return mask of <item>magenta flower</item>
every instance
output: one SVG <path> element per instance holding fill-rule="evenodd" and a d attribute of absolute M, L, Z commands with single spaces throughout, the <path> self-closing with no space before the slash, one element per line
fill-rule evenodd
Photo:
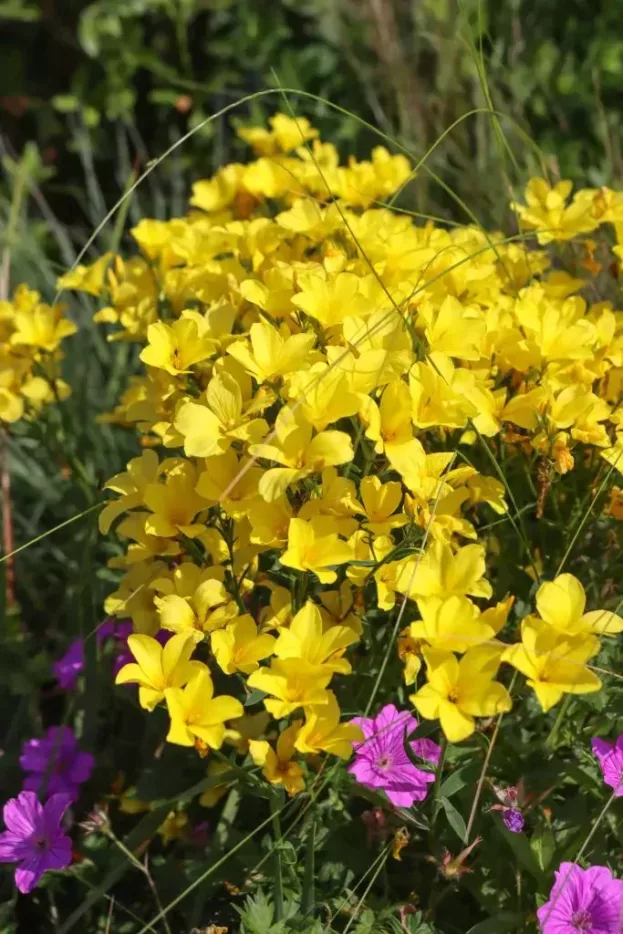
<path fill-rule="evenodd" d="M 19 762 L 24 771 L 30 773 L 24 780 L 24 790 L 33 791 L 48 795 L 65 794 L 72 800 L 78 797 L 79 785 L 88 780 L 91 774 L 94 764 L 93 756 L 78 749 L 76 739 L 72 730 L 68 727 L 50 727 L 42 739 L 31 739 L 23 745 Z"/>
<path fill-rule="evenodd" d="M 360 784 L 370 788 L 383 790 L 392 804 L 401 807 L 410 807 L 414 801 L 422 801 L 426 797 L 428 784 L 435 780 L 434 773 L 417 768 L 409 758 L 405 750 L 405 737 L 415 731 L 418 724 L 417 719 L 405 711 L 401 712 L 392 704 L 388 704 L 373 718 L 354 718 L 351 722 L 360 726 L 364 735 L 364 742 L 354 743 L 355 759 L 348 770 Z M 439 763 L 440 747 L 430 740 L 420 739 L 408 743 L 415 755 L 434 764 Z"/>
<path fill-rule="evenodd" d="M 17 798 L 10 799 L 4 806 L 3 815 L 7 830 L 0 834 L 0 862 L 16 862 L 20 864 L 15 871 L 15 884 L 20 892 L 27 894 L 35 888 L 44 872 L 51 869 L 64 869 L 70 864 L 72 856 L 71 840 L 63 831 L 60 825 L 61 819 L 71 802 L 68 796 L 60 794 L 54 795 L 43 806 L 33 791 L 22 791 Z"/>
<path fill-rule="evenodd" d="M 596 866 L 584 870 L 576 864 L 565 862 L 558 869 L 549 900 L 537 912 L 542 934 L 605 934 L 620 934 L 623 927 L 623 882 L 615 879 L 608 867 Z"/>
<path fill-rule="evenodd" d="M 623 796 L 623 734 L 621 734 L 613 745 L 600 738 L 592 738 L 592 750 L 599 762 L 602 771 L 605 784 L 613 788 L 615 796 Z"/>
<path fill-rule="evenodd" d="M 71 642 L 66 652 L 62 657 L 52 664 L 52 670 L 61 688 L 66 691 L 72 691 L 76 689 L 78 677 L 84 668 L 84 641 L 80 638 Z"/>

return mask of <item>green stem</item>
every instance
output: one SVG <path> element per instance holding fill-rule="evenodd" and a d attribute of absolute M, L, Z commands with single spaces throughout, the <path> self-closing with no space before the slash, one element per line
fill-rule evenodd
<path fill-rule="evenodd" d="M 281 855 L 280 849 L 282 834 L 279 814 L 281 809 L 281 795 L 276 794 L 272 794 L 270 798 L 270 805 L 272 825 L 274 837 L 274 890 L 275 920 L 278 924 L 283 918 L 284 909 L 283 900 L 283 885 Z"/>
<path fill-rule="evenodd" d="M 433 796 L 434 806 L 433 815 L 431 823 L 431 833 L 435 823 L 441 807 L 441 801 L 440 792 L 446 755 L 447 754 L 448 742 L 445 736 L 441 739 L 439 761 L 437 766 L 433 791 Z"/>
<path fill-rule="evenodd" d="M 549 734 L 546 740 L 546 746 L 550 747 L 553 751 L 557 739 L 559 731 L 572 699 L 572 694 L 567 694 L 564 698 L 557 714 L 555 721 Z"/>
<path fill-rule="evenodd" d="M 315 871 L 315 818 L 312 816 L 309 827 L 307 842 L 301 909 L 303 915 L 307 915 L 312 911 L 315 900 L 315 889 L 314 885 Z"/>

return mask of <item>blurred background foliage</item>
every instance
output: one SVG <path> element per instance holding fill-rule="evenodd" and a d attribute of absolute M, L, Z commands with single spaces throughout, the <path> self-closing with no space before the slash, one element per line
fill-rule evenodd
<path fill-rule="evenodd" d="M 623 1 L 547 0 L 252 0 L 0 0 L 0 106 L 5 154 L 15 155 L 29 139 L 36 141 L 42 176 L 55 213 L 70 230 L 97 223 L 123 190 L 129 178 L 207 116 L 245 95 L 279 84 L 327 98 L 398 139 L 414 153 L 421 156 L 453 122 L 471 110 L 491 107 L 505 115 L 498 126 L 486 112 L 466 118 L 439 146 L 427 164 L 458 195 L 467 200 L 482 222 L 502 221 L 495 215 L 509 188 L 500 169 L 502 133 L 526 172 L 537 167 L 524 132 L 547 154 L 551 172 L 588 184 L 616 183 L 622 173 L 619 90 L 623 73 L 623 40 L 619 30 Z M 189 180 L 241 155 L 227 117 L 210 124 L 178 150 L 131 204 L 132 214 L 159 216 L 181 209 Z M 360 156 L 377 140 L 354 119 L 302 98 L 297 106 L 316 121 L 325 136 Z M 424 172 L 414 191 L 419 209 L 456 211 Z M 235 113 L 241 119 L 258 118 L 277 109 L 276 97 L 263 97 Z M 140 207 L 149 198 L 149 211 Z"/>

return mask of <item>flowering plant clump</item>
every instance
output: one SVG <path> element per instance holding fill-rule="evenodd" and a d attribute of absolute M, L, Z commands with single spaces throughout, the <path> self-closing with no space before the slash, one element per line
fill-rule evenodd
<path fill-rule="evenodd" d="M 51 306 L 42 302 L 40 294 L 21 285 L 16 290 L 12 300 L 0 301 L 0 422 L 7 424 L 34 417 L 45 405 L 67 398 L 71 389 L 60 377 L 59 364 L 62 359 L 61 343 L 78 330 L 75 323 L 68 318 L 62 306 L 58 305 Z"/>
<path fill-rule="evenodd" d="M 366 838 L 396 858 L 435 864 L 422 886 L 459 881 L 477 859 L 487 868 L 478 911 L 525 917 L 521 885 L 497 905 L 502 869 L 473 830 L 482 813 L 494 812 L 488 828 L 532 875 L 542 931 L 613 931 L 620 884 L 607 867 L 569 863 L 573 817 L 552 828 L 556 806 L 548 801 L 565 769 L 553 756 L 572 709 L 582 725 L 605 703 L 623 625 L 613 583 L 598 582 L 600 560 L 615 551 L 621 494 L 608 480 L 623 470 L 623 316 L 616 306 L 623 238 L 623 196 L 604 187 L 571 194 L 571 185 L 534 179 L 514 206 L 521 233 L 511 237 L 474 227 L 419 223 L 392 204 L 414 173 L 408 158 L 378 147 L 369 161 L 340 164 L 337 152 L 304 120 L 277 113 L 269 126 L 239 131 L 257 158 L 223 167 L 213 178 L 195 183 L 186 217 L 142 221 L 131 231 L 139 252 L 105 256 L 62 277 L 59 285 L 94 295 L 109 340 L 137 344 L 141 369 L 103 420 L 136 433 L 141 452 L 105 484 L 111 494 L 99 514 L 100 532 L 119 541 L 106 571 L 118 581 L 105 602 L 106 638 L 118 650 L 113 673 L 124 706 L 139 705 L 158 744 L 156 758 L 184 770 L 206 760 L 207 784 L 178 799 L 159 826 L 163 842 L 193 848 L 190 800 L 213 809 L 236 793 L 269 800 L 273 832 L 280 834 L 279 815 L 293 798 L 317 808 L 328 783 L 334 818 L 349 827 L 348 795 L 373 802 L 364 819 Z M 74 797 L 92 769 L 69 731 L 61 737 L 64 768 L 49 775 Z M 440 896 L 422 897 L 424 915 L 403 890 L 401 929 L 432 931 Z M 53 668 L 61 689 L 77 690 L 84 667 L 84 643 L 76 642 Z M 606 782 L 619 796 L 621 745 L 592 740 Z M 112 794 L 125 814 L 151 808 L 123 775 Z M 47 740 L 31 741 L 21 763 L 36 774 L 46 770 Z M 275 910 L 283 918 L 281 843 L 276 845 Z M 436 842 L 444 824 L 463 841 L 458 856 Z M 576 755 L 593 776 L 592 793 L 601 788 L 587 742 Z M 550 902 L 544 900 L 557 855 L 561 865 Z M 579 541 L 596 552 L 593 570 L 576 549 Z M 484 799 L 487 778 L 493 781 L 497 804 Z M 114 840 L 108 816 L 95 824 Z"/>

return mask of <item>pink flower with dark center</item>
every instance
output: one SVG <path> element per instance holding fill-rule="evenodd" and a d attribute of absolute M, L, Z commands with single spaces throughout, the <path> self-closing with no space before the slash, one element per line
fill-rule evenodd
<path fill-rule="evenodd" d="M 26 894 L 35 888 L 44 872 L 53 869 L 64 869 L 71 863 L 72 853 L 71 840 L 63 831 L 60 825 L 61 820 L 70 803 L 70 797 L 62 794 L 53 795 L 44 806 L 39 801 L 35 793 L 31 791 L 22 791 L 17 798 L 10 799 L 4 806 L 3 815 L 7 830 L 0 834 L 0 862 L 16 862 L 20 864 L 15 871 L 15 883 L 19 891 Z"/>
<path fill-rule="evenodd" d="M 592 750 L 601 767 L 605 784 L 613 788 L 615 797 L 623 796 L 623 734 L 621 734 L 613 745 L 600 738 L 592 738 Z"/>
<path fill-rule="evenodd" d="M 561 864 L 556 874 L 555 882 L 548 901 L 537 912 L 542 934 L 608 934 L 620 934 L 623 929 L 623 881 L 615 879 L 608 867 L 596 866 L 584 870 L 576 864 L 567 862 Z"/>
<path fill-rule="evenodd" d="M 364 742 L 354 744 L 355 758 L 348 770 L 359 783 L 369 788 L 383 790 L 392 804 L 399 807 L 409 807 L 416 801 L 422 801 L 426 797 L 428 786 L 435 778 L 434 772 L 418 768 L 410 759 L 405 749 L 406 737 L 415 731 L 419 722 L 406 711 L 401 712 L 392 704 L 387 704 L 375 718 L 355 718 L 351 722 L 360 726 L 364 735 Z M 409 741 L 409 746 L 415 755 L 434 764 L 439 763 L 440 747 L 429 739 Z"/>

